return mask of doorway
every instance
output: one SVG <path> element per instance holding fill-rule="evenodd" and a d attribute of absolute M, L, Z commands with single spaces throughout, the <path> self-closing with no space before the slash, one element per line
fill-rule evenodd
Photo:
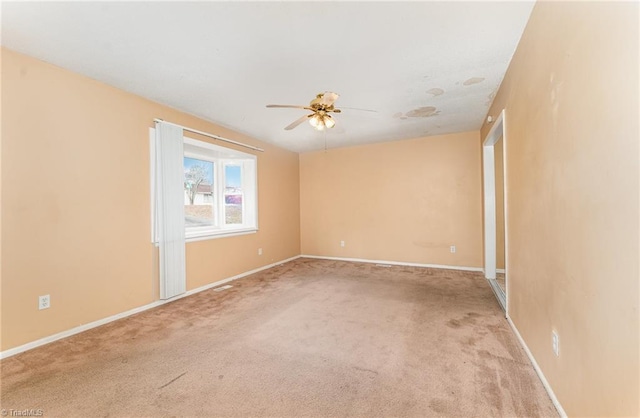
<path fill-rule="evenodd" d="M 504 311 L 508 313 L 508 285 L 506 217 L 506 189 L 505 185 L 506 173 L 505 155 L 506 149 L 505 121 L 504 119 L 505 111 L 503 110 L 498 117 L 483 142 L 483 168 L 484 190 L 484 274 Z"/>

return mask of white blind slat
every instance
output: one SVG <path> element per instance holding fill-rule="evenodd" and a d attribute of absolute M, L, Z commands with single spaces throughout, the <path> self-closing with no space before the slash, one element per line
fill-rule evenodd
<path fill-rule="evenodd" d="M 183 129 L 177 125 L 161 122 L 156 122 L 156 158 L 155 165 L 157 178 L 155 195 L 156 201 L 159 254 L 160 294 L 160 299 L 168 299 L 186 291 L 185 244 L 184 189 L 183 180 L 184 173 L 183 162 Z"/>

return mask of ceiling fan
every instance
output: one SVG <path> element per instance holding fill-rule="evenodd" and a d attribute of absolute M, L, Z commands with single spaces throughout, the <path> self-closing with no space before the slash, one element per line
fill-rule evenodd
<path fill-rule="evenodd" d="M 329 113 L 341 113 L 341 110 L 334 107 L 334 103 L 339 97 L 339 95 L 335 93 L 326 91 L 328 92 L 317 94 L 308 106 L 298 105 L 284 105 L 270 104 L 265 107 L 270 108 L 298 108 L 311 111 L 312 113 L 301 117 L 284 128 L 286 130 L 291 130 L 308 120 L 311 126 L 320 131 L 324 130 L 326 128 L 333 128 L 335 125 L 335 121 Z"/>

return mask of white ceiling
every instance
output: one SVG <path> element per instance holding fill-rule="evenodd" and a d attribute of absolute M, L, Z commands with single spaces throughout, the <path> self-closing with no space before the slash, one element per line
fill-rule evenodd
<path fill-rule="evenodd" d="M 426 136 L 479 129 L 493 96 L 501 81 L 530 14 L 533 2 L 68 2 L 2 2 L 2 45 L 192 114 L 293 151 L 308 151 L 336 147 Z M 324 134 L 305 123 L 290 131 L 282 129 L 306 112 L 300 109 L 266 109 L 265 104 L 307 104 L 317 93 L 329 90 L 341 95 L 335 106 L 371 109 L 378 113 L 351 110 L 335 115 L 336 127 Z"/>

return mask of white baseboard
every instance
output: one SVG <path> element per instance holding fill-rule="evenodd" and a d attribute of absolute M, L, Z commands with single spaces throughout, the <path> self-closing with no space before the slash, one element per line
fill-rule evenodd
<path fill-rule="evenodd" d="M 257 268 L 237 275 L 208 284 L 186 292 L 171 299 L 166 302 L 168 302 L 200 292 L 236 280 L 261 271 L 295 260 L 302 256 L 298 255 L 290 258 Z"/>
<path fill-rule="evenodd" d="M 559 414 L 563 418 L 567 418 L 567 415 L 556 396 L 547 380 L 528 347 L 519 332 L 517 328 L 513 322 L 510 317 L 507 316 L 507 320 L 515 334 L 530 360 L 536 372 Z"/>
<path fill-rule="evenodd" d="M 504 269 L 496 269 L 496 271 L 495 269 L 496 273 L 506 273 L 506 270 Z M 482 268 L 482 272 L 485 272 L 484 268 Z"/>
<path fill-rule="evenodd" d="M 383 260 L 375 260 L 354 258 L 334 257 L 310 255 L 302 255 L 299 257 L 305 258 L 324 259 L 342 261 L 359 262 L 379 264 L 399 265 L 404 266 L 422 267 L 433 268 L 457 270 L 467 271 L 482 272 L 484 268 L 478 267 L 454 266 L 447 265 L 429 264 L 414 263 Z"/>
<path fill-rule="evenodd" d="M 148 304 L 123 312 L 64 331 L 0 352 L 0 360 L 32 349 L 91 329 L 156 307 L 221 285 L 228 282 L 239 279 L 266 269 L 292 261 L 300 257 L 299 255 L 267 265 L 224 279 L 193 289 L 167 300 L 158 300 Z"/>

